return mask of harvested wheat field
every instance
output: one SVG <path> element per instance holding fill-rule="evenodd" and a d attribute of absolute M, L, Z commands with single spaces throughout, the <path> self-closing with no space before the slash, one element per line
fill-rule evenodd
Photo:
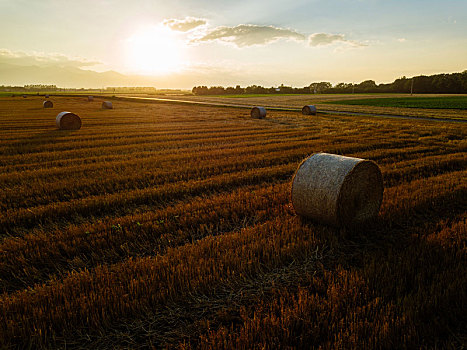
<path fill-rule="evenodd" d="M 466 344 L 467 276 L 467 124 L 323 114 L 310 117 L 294 112 L 268 111 L 266 119 L 251 119 L 249 109 L 172 104 L 113 101 L 114 109 L 101 109 L 102 99 L 87 102 L 81 97 L 54 97 L 54 109 L 44 109 L 40 96 L 24 99 L 0 98 L 0 348 L 95 348 L 264 349 L 279 348 L 324 349 L 415 348 L 460 349 Z M 303 159 L 317 151 L 371 160 L 382 170 L 384 193 L 379 215 L 374 221 L 352 229 L 327 226 L 296 216 L 290 198 L 292 176 Z M 54 122 L 58 111 L 77 113 L 83 122 L 80 130 L 58 130 Z"/>
<path fill-rule="evenodd" d="M 305 105 L 314 104 L 319 112 L 324 110 L 329 111 L 344 112 L 371 113 L 385 115 L 398 115 L 425 118 L 467 120 L 467 109 L 463 108 L 432 108 L 428 102 L 426 108 L 404 108 L 402 103 L 397 103 L 391 106 L 383 107 L 369 104 L 365 105 L 360 105 L 355 103 L 362 99 L 373 100 L 410 99 L 437 99 L 446 100 L 453 96 L 456 99 L 462 99 L 465 104 L 467 95 L 463 94 L 450 95 L 446 94 L 415 94 L 411 96 L 408 94 L 382 94 L 375 93 L 371 94 L 307 94 L 303 95 L 299 94 L 283 94 L 273 95 L 269 94 L 245 95 L 195 96 L 152 96 L 152 98 L 167 98 L 175 100 L 183 100 L 199 102 L 219 103 L 223 103 L 227 105 L 248 105 L 252 106 L 257 105 L 268 107 L 289 109 L 291 108 L 300 109 Z M 145 97 L 151 99 L 151 96 Z"/>

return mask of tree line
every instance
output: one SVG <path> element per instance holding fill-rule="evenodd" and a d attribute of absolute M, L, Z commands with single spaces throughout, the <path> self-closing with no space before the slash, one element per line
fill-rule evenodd
<path fill-rule="evenodd" d="M 314 82 L 307 86 L 298 88 L 294 87 L 281 85 L 278 87 L 265 87 L 256 85 L 252 85 L 244 88 L 239 85 L 235 87 L 211 86 L 197 86 L 192 88 L 192 93 L 196 95 L 224 95 L 257 94 L 302 94 L 325 93 L 429 93 L 467 93 L 467 70 L 460 73 L 440 74 L 426 76 L 422 75 L 409 78 L 404 76 L 395 80 L 394 82 L 385 84 L 377 84 L 372 80 L 366 80 L 358 84 L 348 83 L 339 83 L 333 86 L 330 82 Z"/>

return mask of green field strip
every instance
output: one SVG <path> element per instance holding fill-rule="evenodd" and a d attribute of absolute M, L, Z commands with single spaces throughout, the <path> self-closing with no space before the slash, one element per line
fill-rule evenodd
<path fill-rule="evenodd" d="M 448 97 L 417 97 L 395 98 L 381 98 L 361 99 L 357 99 L 338 101 L 330 101 L 325 103 L 333 104 L 375 106 L 378 107 L 390 107 L 411 108 L 434 109 L 454 109 L 467 110 L 467 96 L 450 96 Z"/>

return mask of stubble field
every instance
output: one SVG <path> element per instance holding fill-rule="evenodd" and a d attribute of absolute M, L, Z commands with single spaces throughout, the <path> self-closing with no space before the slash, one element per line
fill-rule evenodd
<path fill-rule="evenodd" d="M 241 104 L 239 105 L 260 106 L 282 108 L 293 108 L 300 109 L 305 105 L 314 104 L 320 110 L 343 112 L 349 112 L 372 113 L 384 115 L 397 115 L 426 118 L 467 120 L 467 111 L 464 106 L 467 95 L 429 94 L 415 94 L 411 96 L 407 94 L 374 94 L 308 94 L 302 95 L 298 94 L 288 95 L 284 94 L 272 95 L 234 95 L 212 96 L 168 96 L 162 95 L 157 97 L 164 98 L 225 104 L 229 105 Z M 364 98 L 366 102 L 359 101 Z M 408 108 L 415 106 L 420 108 Z M 148 94 L 147 98 L 152 98 Z"/>
<path fill-rule="evenodd" d="M 89 103 L 82 97 L 53 97 L 54 109 L 43 109 L 41 97 L 16 98 L 5 97 L 0 100 L 0 348 L 178 348 L 182 349 L 355 348 L 461 348 L 466 344 L 467 236 L 467 127 L 462 123 L 332 115 L 305 116 L 292 112 L 269 112 L 265 120 L 252 120 L 247 109 L 115 101 L 113 110 L 101 110 L 99 98 Z M 292 209 L 289 192 L 292 175 L 303 158 L 318 151 L 371 159 L 381 167 L 385 188 L 383 202 L 378 219 L 356 230 L 334 229 L 299 218 Z M 77 131 L 56 131 L 55 115 L 66 110 L 79 114 L 83 127 Z"/>

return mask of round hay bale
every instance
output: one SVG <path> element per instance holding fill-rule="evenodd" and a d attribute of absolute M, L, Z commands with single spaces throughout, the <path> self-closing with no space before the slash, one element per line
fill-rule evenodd
<path fill-rule="evenodd" d="M 53 108 L 53 102 L 49 100 L 45 100 L 47 101 L 43 101 L 43 108 Z"/>
<path fill-rule="evenodd" d="M 64 130 L 76 130 L 80 129 L 82 124 L 79 116 L 73 113 L 66 111 L 59 113 L 56 118 L 56 124 L 59 129 Z"/>
<path fill-rule="evenodd" d="M 104 101 L 102 104 L 102 108 L 105 109 L 113 109 L 113 107 L 112 102 L 108 101 Z"/>
<path fill-rule="evenodd" d="M 291 191 L 292 203 L 296 213 L 322 223 L 338 227 L 359 225 L 377 216 L 382 201 L 383 191 L 382 175 L 378 166 L 373 161 L 325 153 L 315 153 L 301 163 L 293 178 Z"/>
<path fill-rule="evenodd" d="M 253 107 L 251 110 L 251 117 L 254 118 L 261 119 L 265 118 L 266 114 L 266 109 L 263 107 Z"/>
<path fill-rule="evenodd" d="M 87 97 L 88 101 L 89 102 L 93 102 L 94 100 L 93 96 L 89 96 Z"/>
<path fill-rule="evenodd" d="M 313 105 L 305 105 L 302 109 L 302 114 L 305 115 L 316 115 L 317 111 L 315 106 Z"/>

